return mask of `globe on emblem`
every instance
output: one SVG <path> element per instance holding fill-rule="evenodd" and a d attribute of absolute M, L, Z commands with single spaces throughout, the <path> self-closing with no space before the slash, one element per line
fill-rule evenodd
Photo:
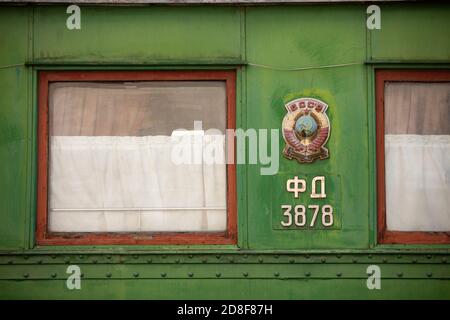
<path fill-rule="evenodd" d="M 295 130 L 298 135 L 302 137 L 309 137 L 313 136 L 316 132 L 318 126 L 316 121 L 312 116 L 308 114 L 309 115 L 304 115 L 300 117 L 296 120 L 295 126 Z"/>

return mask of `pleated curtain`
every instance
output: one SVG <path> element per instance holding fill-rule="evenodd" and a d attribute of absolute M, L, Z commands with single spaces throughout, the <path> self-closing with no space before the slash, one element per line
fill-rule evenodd
<path fill-rule="evenodd" d="M 387 229 L 394 231 L 450 231 L 450 83 L 388 82 L 385 88 L 385 147 L 386 203 Z"/>
<path fill-rule="evenodd" d="M 222 231 L 226 229 L 226 170 L 224 150 L 225 139 L 223 134 L 206 134 L 206 129 L 214 128 L 225 132 L 226 104 L 225 85 L 220 82 L 178 82 L 117 83 L 54 83 L 50 89 L 49 222 L 49 231 L 56 232 L 188 232 Z M 183 150 L 192 154 L 201 153 L 206 149 L 221 150 L 218 162 L 180 163 L 177 152 L 180 148 L 180 143 L 184 143 Z M 181 128 L 187 137 L 201 134 L 199 139 L 174 139 L 172 132 Z M 202 121 L 203 127 L 200 131 L 193 130 L 194 121 Z"/>

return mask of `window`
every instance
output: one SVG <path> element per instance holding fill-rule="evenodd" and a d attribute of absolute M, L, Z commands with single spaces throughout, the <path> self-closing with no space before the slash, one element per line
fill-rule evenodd
<path fill-rule="evenodd" d="M 37 244 L 42 245 L 66 244 L 83 245 L 108 244 L 232 244 L 236 242 L 236 182 L 234 161 L 227 161 L 225 129 L 235 129 L 235 71 L 41 71 L 39 78 Z M 214 161 L 205 161 L 205 150 L 214 150 Z"/>
<path fill-rule="evenodd" d="M 378 215 L 378 239 L 380 243 L 417 244 L 437 244 L 450 243 L 450 70 L 377 70 L 376 75 L 377 125 Z"/>

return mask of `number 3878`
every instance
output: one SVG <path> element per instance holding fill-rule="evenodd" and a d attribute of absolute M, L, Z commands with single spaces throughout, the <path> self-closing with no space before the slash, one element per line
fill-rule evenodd
<path fill-rule="evenodd" d="M 317 225 L 317 221 L 321 221 L 322 226 L 327 227 L 332 227 L 334 222 L 333 211 L 333 207 L 330 205 L 323 205 L 322 207 L 319 205 L 308 205 L 307 207 L 304 205 L 298 205 L 294 206 L 288 205 L 282 205 L 283 214 L 284 220 L 280 222 L 283 227 L 297 226 L 298 227 L 313 227 Z"/>

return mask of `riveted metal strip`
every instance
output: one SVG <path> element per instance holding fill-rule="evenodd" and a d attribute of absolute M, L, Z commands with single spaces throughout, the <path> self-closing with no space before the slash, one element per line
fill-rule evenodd
<path fill-rule="evenodd" d="M 238 279 L 242 278 L 255 279 L 307 279 L 311 278 L 318 279 L 367 279 L 367 268 L 370 264 L 321 264 L 267 264 L 263 265 L 253 264 L 235 264 L 231 265 L 217 264 L 200 265 L 196 264 L 173 265 L 157 264 L 145 265 L 141 264 L 125 265 L 88 264 L 79 266 L 84 279 L 103 279 L 107 280 L 122 279 L 182 279 L 186 278 L 197 279 Z M 429 264 L 414 265 L 394 264 L 379 264 L 382 279 L 443 279 L 450 280 L 450 269 L 447 265 Z M 0 280 L 23 280 L 66 279 L 70 275 L 66 272 L 68 265 L 0 265 Z"/>
<path fill-rule="evenodd" d="M 232 264 L 236 263 L 243 264 L 315 264 L 319 263 L 332 264 L 440 264 L 446 264 L 450 262 L 450 254 L 409 254 L 144 254 L 130 253 L 128 254 L 28 254 L 0 255 L 0 265 L 12 265 L 67 264 L 169 264 Z"/>

